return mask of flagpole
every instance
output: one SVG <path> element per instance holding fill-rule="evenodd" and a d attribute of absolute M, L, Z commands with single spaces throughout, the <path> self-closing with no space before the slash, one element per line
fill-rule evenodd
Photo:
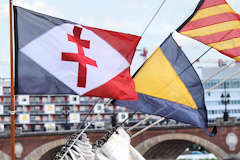
<path fill-rule="evenodd" d="M 11 160 L 15 160 L 15 113 L 14 96 L 14 83 L 13 74 L 14 70 L 13 59 L 13 36 L 12 29 L 13 31 L 12 16 L 12 0 L 9 0 L 9 10 L 10 18 L 9 16 L 10 26 L 10 57 L 11 73 Z"/>

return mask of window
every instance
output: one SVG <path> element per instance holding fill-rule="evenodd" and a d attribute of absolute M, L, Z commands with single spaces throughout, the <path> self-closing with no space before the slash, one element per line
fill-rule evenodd
<path fill-rule="evenodd" d="M 3 87 L 3 94 L 6 95 L 10 95 L 11 91 L 10 87 Z"/>
<path fill-rule="evenodd" d="M 11 101 L 10 97 L 4 97 L 4 103 L 10 103 Z"/>
<path fill-rule="evenodd" d="M 64 111 L 64 107 L 62 106 L 56 106 L 55 110 L 61 112 L 59 111 Z"/>
<path fill-rule="evenodd" d="M 16 109 L 17 111 L 21 112 L 22 111 L 22 107 L 21 106 L 17 106 Z"/>
<path fill-rule="evenodd" d="M 41 125 L 35 125 L 35 130 L 41 130 Z"/>
<path fill-rule="evenodd" d="M 4 112 L 7 113 L 10 111 L 10 106 L 4 106 Z"/>
<path fill-rule="evenodd" d="M 65 118 L 67 116 L 63 115 L 58 115 L 60 116 L 56 116 L 56 122 L 65 122 L 66 121 Z"/>
<path fill-rule="evenodd" d="M 42 97 L 42 102 L 44 103 L 48 103 L 49 101 L 48 102 L 48 97 Z"/>
<path fill-rule="evenodd" d="M 65 103 L 65 97 L 56 97 L 56 103 Z"/>
<path fill-rule="evenodd" d="M 230 79 L 230 88 L 240 88 L 240 80 L 236 79 L 232 79 L 231 81 Z"/>
<path fill-rule="evenodd" d="M 41 111 L 41 107 L 39 106 L 31 106 L 30 109 L 31 112 L 37 112 Z"/>
<path fill-rule="evenodd" d="M 40 97 L 30 97 L 30 103 L 32 103 L 36 104 L 40 103 Z"/>

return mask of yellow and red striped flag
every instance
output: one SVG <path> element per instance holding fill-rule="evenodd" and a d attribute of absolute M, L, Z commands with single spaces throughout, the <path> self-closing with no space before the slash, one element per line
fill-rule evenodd
<path fill-rule="evenodd" d="M 230 57 L 236 59 L 234 60 L 240 61 L 240 17 L 228 4 L 225 0 L 201 0 L 198 6 L 195 11 L 177 30 L 182 34 L 197 40 L 217 50 L 223 54 Z"/>

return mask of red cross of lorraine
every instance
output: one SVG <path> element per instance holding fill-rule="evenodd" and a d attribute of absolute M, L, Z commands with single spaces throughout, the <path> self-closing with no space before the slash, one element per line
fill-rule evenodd
<path fill-rule="evenodd" d="M 93 65 L 91 66 L 97 67 L 96 61 L 85 56 L 83 48 L 90 48 L 90 41 L 80 39 L 81 31 L 82 33 L 82 28 L 75 26 L 74 27 L 73 32 L 73 36 L 69 34 L 67 34 L 68 38 L 68 41 L 72 42 L 76 44 L 78 49 L 78 53 L 68 53 L 62 52 L 62 60 L 65 61 L 69 61 L 78 62 L 78 81 L 77 86 L 80 87 L 86 87 L 86 80 L 87 70 L 86 65 Z"/>

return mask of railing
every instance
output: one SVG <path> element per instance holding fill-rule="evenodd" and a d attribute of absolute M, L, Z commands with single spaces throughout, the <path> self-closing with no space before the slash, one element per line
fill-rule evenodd
<path fill-rule="evenodd" d="M 62 120 L 56 120 L 55 123 L 56 123 L 56 127 L 52 130 L 48 130 L 44 128 L 43 124 L 47 121 L 41 122 L 37 121 L 30 124 L 31 125 L 35 124 L 42 125 L 40 128 L 36 129 L 37 128 L 24 129 L 20 127 L 18 127 L 19 131 L 15 134 L 18 136 L 36 135 L 49 134 L 69 134 L 77 131 L 79 126 L 81 126 L 81 123 L 77 124 L 71 123 L 68 122 L 70 121 Z M 195 128 L 195 127 L 188 124 L 180 123 L 174 123 L 174 121 L 171 121 L 171 123 L 167 123 L 167 121 L 164 121 L 164 122 L 153 127 L 151 128 L 154 129 L 171 129 L 190 128 Z M 105 121 L 104 126 L 108 126 L 107 128 L 101 126 L 101 127 L 94 126 L 94 124 L 90 127 L 89 127 L 87 131 L 90 132 L 103 132 L 107 129 L 109 129 L 109 123 L 111 125 L 110 119 L 109 121 Z M 154 122 L 155 121 L 147 121 L 147 122 L 137 127 L 136 130 L 138 130 L 144 128 Z M 226 123 L 220 125 L 222 126 L 240 126 L 240 120 L 236 120 L 234 124 Z M 6 137 L 10 135 L 10 132 L 8 128 L 3 132 L 0 131 L 0 137 Z M 125 124 L 124 125 L 125 128 L 128 128 L 137 123 L 139 121 L 137 121 L 132 120 Z M 219 126 L 219 124 L 215 123 L 209 123 L 210 128 L 211 127 L 216 125 Z M 19 125 L 18 121 L 17 123 L 16 121 L 16 125 Z M 4 123 L 5 125 L 10 123 Z M 88 121 L 86 121 L 87 125 Z"/>

